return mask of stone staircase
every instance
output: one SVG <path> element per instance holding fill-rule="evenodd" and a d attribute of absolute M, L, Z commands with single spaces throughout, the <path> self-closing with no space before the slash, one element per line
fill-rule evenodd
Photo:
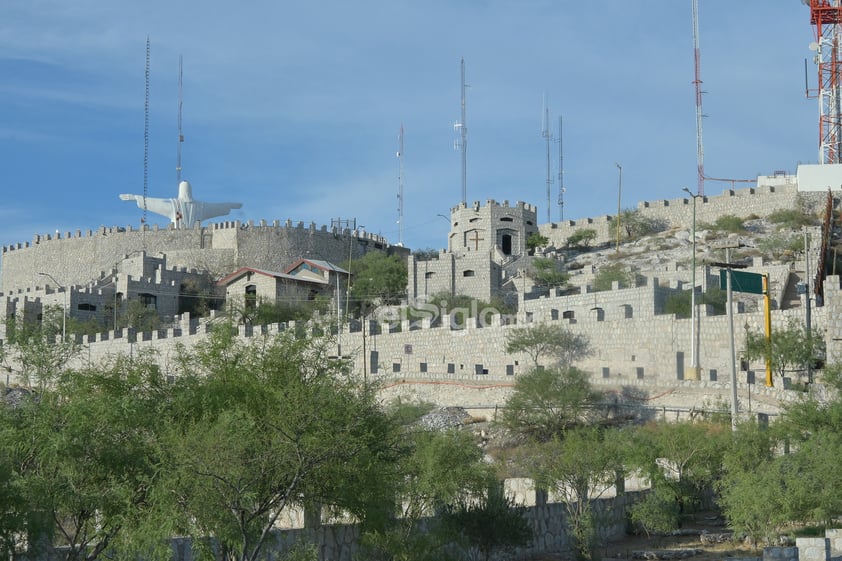
<path fill-rule="evenodd" d="M 789 275 L 786 288 L 780 305 L 780 309 L 789 309 L 802 307 L 802 299 L 798 292 L 798 284 L 804 281 L 805 276 L 803 271 L 792 271 Z"/>

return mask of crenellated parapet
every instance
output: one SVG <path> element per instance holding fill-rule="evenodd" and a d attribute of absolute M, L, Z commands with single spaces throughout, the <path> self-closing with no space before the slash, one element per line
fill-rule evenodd
<path fill-rule="evenodd" d="M 31 242 L 2 247 L 2 286 L 0 292 L 9 294 L 40 283 L 38 272 L 50 272 L 63 285 L 85 284 L 112 269 L 128 255 L 144 251 L 149 255 L 166 254 L 172 265 L 208 271 L 219 278 L 242 265 L 279 271 L 308 253 L 333 262 L 343 262 L 371 251 L 390 251 L 409 253 L 404 249 L 391 246 L 384 237 L 361 230 L 341 229 L 301 222 L 261 220 L 257 222 L 226 221 L 185 229 L 144 225 L 140 230 L 132 227 L 101 227 L 95 230 L 50 234 L 37 234 Z"/>
<path fill-rule="evenodd" d="M 777 210 L 796 208 L 801 202 L 810 210 L 816 210 L 827 194 L 819 192 L 799 192 L 794 176 L 786 175 L 758 176 L 756 186 L 738 189 L 727 189 L 718 194 L 695 197 L 696 223 L 713 222 L 722 215 L 735 214 L 743 218 L 750 216 L 764 217 Z M 596 233 L 595 245 L 616 242 L 617 230 L 617 215 L 613 214 L 542 224 L 539 232 L 550 239 L 551 246 L 560 247 L 566 246 L 566 240 L 579 229 L 593 229 Z M 658 221 L 666 228 L 691 228 L 694 198 L 689 196 L 639 202 L 636 208 L 643 216 Z"/>

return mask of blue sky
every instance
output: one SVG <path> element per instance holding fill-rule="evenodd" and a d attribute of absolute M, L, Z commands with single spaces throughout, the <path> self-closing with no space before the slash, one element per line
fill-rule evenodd
<path fill-rule="evenodd" d="M 0 245 L 31 241 L 33 235 L 139 224 L 142 210 L 118 198 L 119 193 L 142 194 L 146 37 L 151 40 L 149 197 L 176 196 L 178 60 L 183 55 L 183 177 L 191 182 L 196 199 L 243 202 L 231 219 L 314 221 L 321 226 L 335 218 L 350 219 L 398 243 L 398 131 L 404 126 L 404 244 L 413 248 L 445 247 L 448 224 L 442 217 L 461 198 L 461 159 L 453 148 L 460 111 L 460 57 L 466 60 L 468 145 L 467 200 L 523 200 L 538 206 L 540 222 L 546 222 L 546 147 L 541 134 L 545 97 L 555 137 L 559 115 L 564 118 L 565 219 L 616 213 L 619 161 L 623 170 L 623 208 L 636 206 L 637 201 L 680 197 L 682 186 L 696 187 L 695 108 L 691 0 L 432 0 L 289 1 L 147 0 L 143 2 L 76 0 L 4 0 L 0 6 L 0 119 Z M 804 60 L 813 37 L 808 8 L 797 0 L 699 0 L 706 170 L 709 176 L 741 179 L 816 162 L 818 104 L 804 96 Z M 552 221 L 558 221 L 557 178 L 552 186 Z M 729 185 L 708 181 L 705 193 L 718 194 Z M 558 144 L 551 147 L 553 178 L 558 175 Z M 809 62 L 810 85 L 815 86 L 815 66 Z M 150 223 L 166 224 L 166 219 L 149 214 Z"/>

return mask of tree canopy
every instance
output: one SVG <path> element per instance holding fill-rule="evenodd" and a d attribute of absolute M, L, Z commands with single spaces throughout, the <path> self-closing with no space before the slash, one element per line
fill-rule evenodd
<path fill-rule="evenodd" d="M 532 360 L 536 367 L 542 357 L 549 358 L 552 364 L 559 364 L 566 367 L 571 365 L 576 361 L 590 355 L 592 351 L 588 338 L 584 335 L 575 333 L 559 325 L 541 323 L 526 327 L 512 328 L 507 335 L 506 352 L 511 353 L 526 353 Z"/>

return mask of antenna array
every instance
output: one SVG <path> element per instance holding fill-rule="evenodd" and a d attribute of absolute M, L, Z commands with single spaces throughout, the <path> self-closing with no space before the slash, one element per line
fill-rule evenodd
<path fill-rule="evenodd" d="M 703 115 L 702 108 L 702 96 L 700 72 L 700 57 L 697 0 L 692 0 L 693 41 L 694 43 L 694 77 L 696 109 L 697 153 L 697 195 L 704 196 L 704 183 L 705 179 L 704 168 L 704 158 L 702 124 Z"/>
<path fill-rule="evenodd" d="M 145 73 L 145 92 L 144 115 L 144 147 L 143 170 L 143 212 L 142 221 L 145 225 L 147 218 L 148 175 L 149 153 L 149 121 L 150 99 L 150 39 L 147 35 L 146 48 Z"/>
<path fill-rule="evenodd" d="M 802 0 L 803 4 L 808 4 L 811 11 L 811 22 L 814 26 L 815 41 L 810 44 L 810 49 L 815 52 L 814 61 L 818 67 L 818 90 L 813 92 L 807 91 L 808 97 L 817 97 L 819 101 L 819 163 L 832 164 L 842 163 L 842 92 L 842 53 L 840 53 L 840 40 L 842 40 L 842 6 L 838 0 Z"/>
<path fill-rule="evenodd" d="M 467 203 L 467 159 L 466 155 L 467 149 L 466 101 L 465 65 L 464 58 L 461 58 L 461 120 L 454 125 L 454 129 L 460 131 L 460 138 L 455 143 L 455 148 L 461 151 L 461 203 Z"/>
<path fill-rule="evenodd" d="M 559 128 L 559 136 L 558 140 L 559 148 L 559 163 L 558 180 L 559 184 L 558 199 L 558 203 L 560 214 L 560 221 L 563 222 L 564 218 L 564 193 L 566 192 L 566 188 L 564 186 L 563 167 L 563 125 L 562 116 L 559 116 L 559 120 L 558 124 Z"/>
<path fill-rule="evenodd" d="M 399 160 L 399 189 L 397 197 L 398 199 L 398 210 L 399 240 L 398 245 L 403 247 L 404 205 L 404 129 L 402 123 L 401 125 L 399 135 L 399 151 L 396 153 Z"/>
<path fill-rule="evenodd" d="M 177 174 L 177 186 L 181 184 L 182 161 L 182 145 L 184 141 L 184 137 L 182 129 L 183 90 L 183 78 L 182 76 L 183 62 L 181 54 L 179 58 L 178 95 L 178 115 L 177 119 L 178 133 L 177 162 L 176 168 Z"/>
<path fill-rule="evenodd" d="M 546 142 L 546 186 L 547 208 L 547 223 L 551 222 L 551 186 L 552 182 L 551 171 L 550 144 L 553 139 L 549 124 L 549 115 L 546 100 L 544 100 L 544 114 L 542 136 Z"/>

